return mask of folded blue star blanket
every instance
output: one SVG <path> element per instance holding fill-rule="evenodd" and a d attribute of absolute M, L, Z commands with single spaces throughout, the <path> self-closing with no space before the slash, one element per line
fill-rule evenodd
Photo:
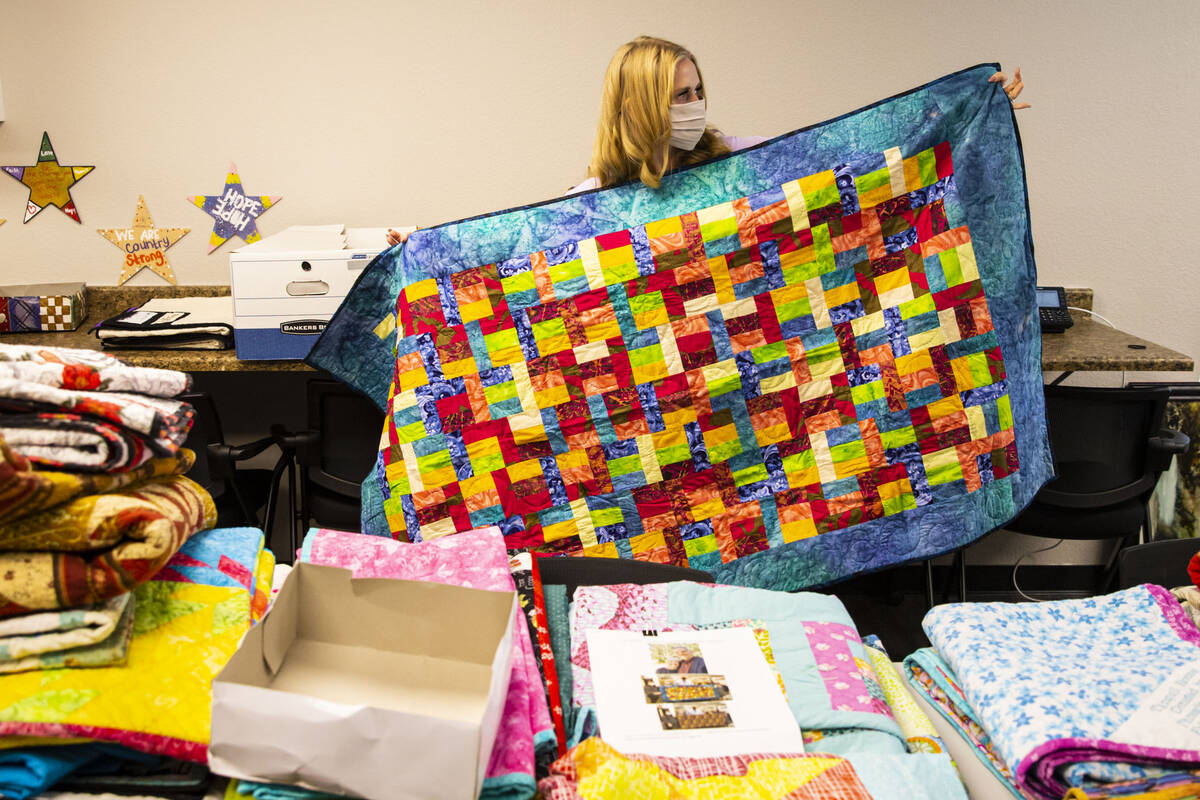
<path fill-rule="evenodd" d="M 1033 256 L 1021 153 L 1010 104 L 986 66 L 971 68 L 858 111 L 666 177 L 660 189 L 628 184 L 421 230 L 368 268 L 307 359 L 369 394 L 387 413 L 377 464 L 363 484 L 363 531 L 416 541 L 490 525 L 499 526 L 513 549 L 679 563 L 711 572 L 723 583 L 792 590 L 953 550 L 1002 525 L 1023 508 L 1052 473 L 1045 432 Z"/>
<path fill-rule="evenodd" d="M 1195 781 L 1200 771 L 1200 632 L 1166 589 L 1147 584 L 1100 597 L 1036 603 L 980 603 L 940 605 L 929 612 L 922 624 L 935 652 L 919 651 L 906 659 L 905 666 L 912 679 L 981 752 L 986 764 L 1020 796 L 1056 800 L 1075 790 L 1077 796 L 1114 796 Z"/>

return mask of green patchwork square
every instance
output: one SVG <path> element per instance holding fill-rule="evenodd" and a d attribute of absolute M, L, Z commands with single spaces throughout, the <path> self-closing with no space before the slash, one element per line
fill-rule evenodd
<path fill-rule="evenodd" d="M 736 438 L 732 440 L 712 446 L 708 447 L 708 451 L 711 463 L 724 462 L 737 455 L 743 451 L 740 443 Z"/>
<path fill-rule="evenodd" d="M 665 307 L 661 291 L 655 291 L 645 294 L 636 296 L 629 298 L 629 306 L 632 313 L 636 315 L 657 311 Z"/>
<path fill-rule="evenodd" d="M 961 463 L 957 459 L 944 465 L 938 466 L 931 470 L 927 468 L 926 471 L 927 478 L 930 485 L 939 485 L 949 483 L 956 480 L 961 480 L 963 476 Z"/>
<path fill-rule="evenodd" d="M 557 284 L 571 279 L 586 276 L 581 258 L 560 264 L 549 266 L 547 270 L 552 282 Z"/>
<path fill-rule="evenodd" d="M 811 315 L 812 311 L 810 299 L 806 296 L 797 300 L 779 305 L 776 308 L 777 317 L 781 322 L 801 318 L 805 316 Z M 802 279 L 807 280 L 817 275 L 813 274 Z"/>
<path fill-rule="evenodd" d="M 910 425 L 898 429 L 887 431 L 881 431 L 880 435 L 882 446 L 886 449 L 900 447 L 916 442 L 916 435 L 914 427 Z"/>
<path fill-rule="evenodd" d="M 536 341 L 541 342 L 554 337 L 565 337 L 567 334 L 564 321 L 561 317 L 558 317 L 540 322 L 533 323 L 531 327 Z"/>
<path fill-rule="evenodd" d="M 936 166 L 936 157 L 934 151 L 932 149 L 920 152 L 917 158 L 919 177 L 923 186 L 929 186 L 937 182 L 938 178 Z"/>
<path fill-rule="evenodd" d="M 610 285 L 634 279 L 640 276 L 636 262 L 631 261 L 602 269 L 602 274 L 605 281 L 606 285 Z"/>
<path fill-rule="evenodd" d="M 753 349 L 752 354 L 755 363 L 760 365 L 788 357 L 786 342 L 781 341 L 764 345 Z"/>
<path fill-rule="evenodd" d="M 419 421 L 396 427 L 398 443 L 408 443 L 416 441 L 422 438 L 426 435 L 425 425 L 422 421 Z"/>
<path fill-rule="evenodd" d="M 497 450 L 484 452 L 477 457 L 471 458 L 471 463 L 473 470 L 476 475 L 481 475 L 506 468 L 504 457 L 501 451 Z"/>
<path fill-rule="evenodd" d="M 951 287 L 964 283 L 957 248 L 940 252 L 939 258 L 947 285 Z"/>
<path fill-rule="evenodd" d="M 816 462 L 815 453 L 811 450 L 805 450 L 799 453 L 783 457 L 782 462 L 783 469 L 785 473 L 793 473 L 805 470 L 815 466 Z"/>
<path fill-rule="evenodd" d="M 840 346 L 834 343 L 819 346 L 806 351 L 805 356 L 810 366 L 816 366 L 836 359 L 841 360 L 841 354 Z"/>
<path fill-rule="evenodd" d="M 874 400 L 883 398 L 885 394 L 882 380 L 878 381 L 873 381 L 850 388 L 852 402 L 856 404 L 863 404 Z"/>
<path fill-rule="evenodd" d="M 996 404 L 998 423 L 1001 430 L 1007 430 L 1013 428 L 1013 421 L 1010 401 L 1009 396 L 1006 394 L 996 398 Z"/>
<path fill-rule="evenodd" d="M 718 546 L 714 534 L 710 534 L 697 538 L 684 540 L 685 551 L 688 557 L 691 558 L 713 552 L 718 551 Z"/>
<path fill-rule="evenodd" d="M 988 363 L 988 359 L 985 353 L 973 353 L 966 356 L 972 381 L 975 387 L 990 385 L 993 381 Z"/>
<path fill-rule="evenodd" d="M 535 279 L 532 270 L 528 270 L 507 277 L 501 278 L 500 283 L 505 294 L 510 294 L 529 290 L 536 289 Z"/>
<path fill-rule="evenodd" d="M 882 504 L 885 515 L 891 515 L 916 508 L 915 497 L 910 493 L 904 493 L 897 497 L 884 499 Z"/>
<path fill-rule="evenodd" d="M 660 464 L 667 464 L 676 463 L 688 460 L 692 457 L 689 447 L 685 444 L 679 444 L 656 450 L 655 453 L 657 459 Z"/>
<path fill-rule="evenodd" d="M 827 225 L 823 224 L 812 229 L 813 241 L 813 247 L 816 254 L 816 262 L 819 266 L 820 275 L 835 270 L 837 266 L 831 238 Z"/>
<path fill-rule="evenodd" d="M 417 461 L 418 471 L 422 474 L 427 474 L 436 470 L 451 466 L 451 461 L 449 452 L 445 450 L 440 450 L 424 456 L 418 456 Z"/>
<path fill-rule="evenodd" d="M 936 312 L 936 306 L 932 294 L 924 294 L 912 300 L 902 303 L 898 306 L 902 319 L 906 320 L 927 313 Z"/>
<path fill-rule="evenodd" d="M 757 464 L 750 467 L 732 472 L 732 476 L 736 486 L 745 486 L 757 482 L 769 480 L 769 474 L 764 464 Z"/>
<path fill-rule="evenodd" d="M 514 328 L 511 328 L 484 335 L 484 339 L 485 345 L 489 353 L 496 353 L 502 350 L 519 347 L 519 341 L 517 332 Z"/>
<path fill-rule="evenodd" d="M 710 397 L 716 397 L 731 392 L 740 391 L 742 387 L 740 374 L 735 374 L 729 376 L 712 380 L 707 383 Z"/>
<path fill-rule="evenodd" d="M 864 443 L 860 440 L 856 440 L 833 446 L 830 448 L 831 456 L 835 464 L 853 460 L 866 458 L 866 452 Z"/>
<path fill-rule="evenodd" d="M 700 231 L 702 239 L 706 242 L 710 242 L 728 236 L 738 234 L 736 218 L 731 216 L 704 224 L 700 226 Z"/>
<path fill-rule="evenodd" d="M 804 194 L 805 205 L 809 209 L 815 209 L 830 205 L 836 204 L 840 202 L 840 196 L 836 185 L 828 185 L 813 192 Z"/>
<path fill-rule="evenodd" d="M 623 516 L 619 507 L 606 507 L 597 509 L 589 509 L 593 527 L 601 527 L 623 523 Z"/>
<path fill-rule="evenodd" d="M 652 364 L 664 362 L 665 360 L 661 344 L 656 343 L 647 346 L 628 351 L 631 366 L 636 367 L 642 367 Z"/>
<path fill-rule="evenodd" d="M 607 465 L 610 475 L 616 477 L 640 471 L 642 467 L 640 455 L 636 454 L 608 460 Z"/>
<path fill-rule="evenodd" d="M 890 173 L 887 166 L 873 172 L 857 177 L 855 181 L 857 193 L 861 195 L 884 186 L 890 186 Z"/>
<path fill-rule="evenodd" d="M 509 380 L 492 386 L 486 386 L 482 388 L 486 399 L 489 404 L 499 403 L 504 400 L 512 399 L 517 397 L 517 389 L 514 381 Z"/>

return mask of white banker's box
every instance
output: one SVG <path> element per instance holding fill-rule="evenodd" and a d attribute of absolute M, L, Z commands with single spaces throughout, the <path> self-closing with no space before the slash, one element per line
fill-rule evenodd
<path fill-rule="evenodd" d="M 294 226 L 233 251 L 230 256 L 231 285 L 234 308 L 234 332 L 237 357 L 241 359 L 303 359 L 365 267 L 387 246 L 385 228 L 349 228 L 335 224 L 318 226 Z"/>

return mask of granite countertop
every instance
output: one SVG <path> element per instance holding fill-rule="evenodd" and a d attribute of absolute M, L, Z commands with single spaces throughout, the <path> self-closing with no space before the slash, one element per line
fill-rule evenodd
<path fill-rule="evenodd" d="M 1062 334 L 1047 334 L 1042 337 L 1042 367 L 1048 371 L 1191 371 L 1195 366 L 1191 357 L 1099 323 L 1083 313 L 1071 312 L 1075 325 Z M 99 350 L 99 341 L 90 331 L 95 324 L 154 297 L 229 296 L 230 286 L 87 286 L 88 316 L 76 331 L 10 334 L 0 335 L 0 343 L 25 344 L 42 344 Z M 129 350 L 113 351 L 119 358 L 133 365 L 165 368 L 191 372 L 314 372 L 313 368 L 298 360 L 238 360 L 233 349 L 221 351 L 184 350 Z M 1068 305 L 1091 309 L 1093 297 L 1090 289 L 1067 288 L 1066 293 Z"/>
<path fill-rule="evenodd" d="M 156 297 L 209 297 L 230 295 L 230 286 L 90 286 L 86 286 L 87 317 L 75 331 L 56 331 L 0 335 L 0 343 L 19 344 L 40 344 L 83 349 L 100 349 L 100 340 L 91 333 L 97 323 Z M 298 360 L 239 360 L 234 350 L 147 350 L 108 351 L 130 365 L 178 370 L 188 372 L 315 372 L 313 368 Z"/>
<path fill-rule="evenodd" d="M 1047 371 L 1191 371 L 1194 367 L 1194 361 L 1190 356 L 1142 339 L 1099 322 L 1084 314 L 1072 312 L 1073 326 L 1061 334 L 1046 334 L 1042 336 L 1042 368 Z"/>

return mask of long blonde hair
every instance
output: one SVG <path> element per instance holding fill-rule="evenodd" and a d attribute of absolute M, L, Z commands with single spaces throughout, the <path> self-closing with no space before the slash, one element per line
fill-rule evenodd
<path fill-rule="evenodd" d="M 601 186 L 605 187 L 637 179 L 656 189 L 668 168 L 690 165 L 730 152 L 719 132 L 708 126 L 693 151 L 686 151 L 670 147 L 670 103 L 673 92 L 676 66 L 681 60 L 690 59 L 700 75 L 699 65 L 693 54 L 680 45 L 656 37 L 642 36 L 618 48 L 606 70 L 599 123 L 588 174 L 597 177 Z"/>

